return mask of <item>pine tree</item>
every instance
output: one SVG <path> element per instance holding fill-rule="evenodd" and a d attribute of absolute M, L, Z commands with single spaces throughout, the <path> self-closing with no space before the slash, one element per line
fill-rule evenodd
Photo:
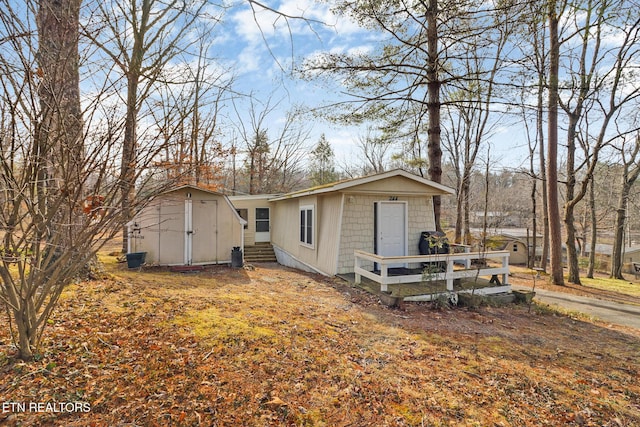
<path fill-rule="evenodd" d="M 335 155 L 331 146 L 323 133 L 311 154 L 311 159 L 310 178 L 313 186 L 320 185 L 336 181 L 338 179 L 338 175 L 335 169 Z"/>

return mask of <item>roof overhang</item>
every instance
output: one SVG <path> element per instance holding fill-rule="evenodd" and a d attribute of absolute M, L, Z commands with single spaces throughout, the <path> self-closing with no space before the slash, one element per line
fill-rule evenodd
<path fill-rule="evenodd" d="M 397 195 L 431 195 L 429 196 L 455 194 L 455 190 L 451 188 L 435 182 L 423 178 L 401 169 L 396 169 L 390 171 L 364 177 L 335 182 L 328 184 L 294 192 L 271 198 L 270 201 L 277 201 L 310 196 L 335 192 L 342 192 L 368 194 L 376 194 L 387 193 Z M 371 183 L 373 183 L 399 176 L 413 181 L 424 187 L 424 191 L 406 191 L 401 188 L 395 189 L 392 191 L 383 191 L 367 189 L 361 190 L 357 188 Z"/>

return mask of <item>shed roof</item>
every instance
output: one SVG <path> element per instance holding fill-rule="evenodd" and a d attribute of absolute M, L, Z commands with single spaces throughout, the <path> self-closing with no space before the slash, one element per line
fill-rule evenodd
<path fill-rule="evenodd" d="M 190 190 L 194 190 L 217 196 L 222 197 L 226 204 L 230 209 L 234 217 L 242 224 L 247 224 L 247 221 L 240 217 L 234 206 L 231 202 L 228 196 L 220 192 L 219 192 L 189 184 L 185 184 L 177 187 L 167 189 L 158 195 L 159 196 L 167 195 L 174 192 L 187 189 Z"/>
<path fill-rule="evenodd" d="M 364 177 L 343 180 L 289 193 L 269 199 L 275 201 L 340 191 L 354 191 L 377 192 L 381 193 L 390 192 L 402 194 L 410 191 L 406 188 L 399 188 L 387 189 L 375 186 L 382 181 L 399 177 L 409 183 L 417 184 L 418 186 L 423 187 L 422 191 L 434 195 L 438 195 L 455 194 L 454 190 L 446 186 L 423 178 L 401 169 L 397 169 Z"/>
<path fill-rule="evenodd" d="M 227 197 L 223 194 L 223 193 L 208 189 L 189 184 L 185 184 L 177 187 L 170 188 L 160 193 L 162 195 L 186 189 L 196 190 L 204 192 L 209 194 L 223 196 Z"/>

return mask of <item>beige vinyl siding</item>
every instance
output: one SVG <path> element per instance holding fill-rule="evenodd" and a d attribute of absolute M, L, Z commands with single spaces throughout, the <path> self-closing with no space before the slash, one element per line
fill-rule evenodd
<path fill-rule="evenodd" d="M 637 252 L 629 253 L 625 253 L 624 260 L 625 258 L 625 262 L 636 262 L 636 263 L 640 262 L 640 252 L 636 251 Z"/>
<path fill-rule="evenodd" d="M 322 197 L 321 208 L 322 216 L 318 218 L 319 222 L 318 235 L 321 246 L 321 250 L 319 254 L 319 264 L 322 270 L 333 275 L 337 274 L 338 250 L 341 232 L 341 215 L 343 199 L 343 194 L 331 194 L 333 195 Z"/>
<path fill-rule="evenodd" d="M 263 195 L 259 196 L 232 196 L 228 198 L 236 209 L 247 209 L 248 218 L 247 219 L 247 227 L 245 230 L 245 245 L 250 246 L 255 244 L 256 222 L 256 208 L 272 208 L 271 203 L 268 201 L 269 195 Z M 274 215 L 272 210 L 270 213 L 271 229 L 272 231 L 274 229 L 273 222 Z M 271 236 L 272 242 L 273 240 L 273 236 Z"/>
<path fill-rule="evenodd" d="M 410 196 L 414 195 L 423 197 L 435 194 L 441 194 L 434 189 L 429 193 L 429 189 L 423 184 L 402 176 L 395 176 L 386 179 L 354 186 L 348 190 L 352 193 L 385 193 L 383 194 L 402 196 L 400 195 Z"/>
<path fill-rule="evenodd" d="M 302 197 L 297 199 L 297 205 L 291 205 L 296 212 L 296 220 L 289 225 L 289 228 L 292 229 L 292 233 L 295 237 L 293 244 L 298 246 L 298 256 L 299 260 L 316 268 L 320 269 L 318 265 L 318 249 L 320 245 L 318 237 L 318 219 L 323 216 L 318 204 L 318 197 L 313 196 L 311 197 Z M 314 211 L 313 226 L 313 241 L 311 247 L 310 247 L 300 242 L 300 207 L 313 207 Z"/>
<path fill-rule="evenodd" d="M 406 202 L 407 247 L 409 256 L 419 254 L 418 244 L 421 232 L 435 229 L 432 196 L 437 195 L 452 194 L 453 190 L 400 170 L 395 170 L 372 176 L 347 180 L 295 192 L 272 198 L 272 242 L 282 254 L 280 258 L 288 265 L 302 265 L 330 274 L 338 274 L 352 272 L 354 268 L 354 250 L 361 250 L 373 253 L 375 244 L 374 209 L 375 202 L 390 201 Z M 314 212 L 314 245 L 300 244 L 300 206 L 306 207 L 313 206 Z"/>
<path fill-rule="evenodd" d="M 289 200 L 281 200 L 272 204 L 272 243 L 300 261 L 328 275 L 336 275 L 337 249 L 339 240 L 340 226 L 341 194 L 336 193 L 325 196 L 302 197 Z M 300 241 L 300 211 L 302 207 L 313 207 L 314 216 L 313 221 L 313 245 L 306 245 Z"/>
<path fill-rule="evenodd" d="M 435 230 L 435 221 L 433 207 L 433 201 L 431 197 L 412 197 L 408 198 L 399 198 L 399 200 L 408 200 L 409 216 L 408 237 L 409 255 L 419 255 L 419 244 L 420 234 L 424 231 L 431 231 Z"/>
<path fill-rule="evenodd" d="M 298 199 L 291 199 L 289 200 L 284 200 L 272 203 L 271 208 L 272 227 L 271 238 L 272 243 L 286 251 L 293 256 L 299 258 L 299 222 Z"/>
<path fill-rule="evenodd" d="M 505 249 L 510 251 L 509 260 L 509 264 L 517 265 L 522 264 L 527 264 L 528 259 L 528 252 L 525 243 L 519 241 L 513 240 L 509 241 Z"/>
<path fill-rule="evenodd" d="M 184 222 L 184 211 L 185 205 L 184 198 L 167 198 L 163 200 L 159 200 L 159 209 L 157 221 L 157 228 L 154 230 L 157 235 L 158 244 L 157 249 L 157 257 L 151 257 L 145 260 L 149 264 L 180 264 L 184 262 L 184 247 L 185 243 Z M 143 235 L 143 242 L 147 240 L 153 240 L 153 237 L 148 234 Z M 142 250 L 147 252 L 147 256 L 151 255 L 147 249 Z"/>
<path fill-rule="evenodd" d="M 342 198 L 341 194 L 334 194 L 316 198 L 315 213 L 316 213 L 315 224 L 315 244 L 313 250 L 302 246 L 301 251 L 303 255 L 303 260 L 312 264 L 319 270 L 332 275 L 336 274 L 337 250 L 340 232 L 340 207 Z M 301 207 L 306 204 L 302 198 L 300 202 Z"/>

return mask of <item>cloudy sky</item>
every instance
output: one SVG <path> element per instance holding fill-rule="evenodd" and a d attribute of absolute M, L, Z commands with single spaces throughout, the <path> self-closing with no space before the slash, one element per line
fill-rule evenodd
<path fill-rule="evenodd" d="M 253 93 L 260 99 L 265 100 L 272 95 L 273 101 L 280 101 L 280 117 L 273 120 L 281 120 L 287 110 L 296 105 L 314 106 L 334 101 L 339 98 L 338 88 L 303 81 L 290 77 L 291 69 L 305 57 L 321 51 L 339 52 L 356 48 L 369 48 L 374 35 L 367 32 L 348 20 L 334 16 L 327 6 L 310 0 L 286 0 L 278 4 L 270 2 L 275 8 L 292 17 L 304 17 L 310 20 L 288 19 L 256 6 L 253 10 L 246 1 L 231 9 L 225 20 L 222 38 L 216 43 L 225 59 L 232 66 L 237 79 L 237 89 L 245 93 Z M 337 155 L 349 155 L 359 129 L 339 129 L 319 120 L 312 122 L 311 144 L 315 144 L 322 133 L 326 134 Z"/>
<path fill-rule="evenodd" d="M 332 14 L 327 5 L 308 0 L 284 0 L 280 2 L 267 0 L 270 6 L 292 17 L 303 17 L 311 20 L 289 19 L 255 6 L 252 10 L 248 2 L 243 0 L 231 9 L 226 16 L 215 46 L 232 69 L 237 79 L 236 89 L 246 93 L 253 93 L 259 98 L 265 100 L 271 95 L 274 101 L 280 101 L 280 116 L 273 115 L 274 128 L 292 106 L 302 103 L 307 106 L 325 105 L 341 98 L 339 85 L 329 86 L 315 82 L 307 82 L 291 78 L 289 74 L 293 64 L 297 64 L 304 58 L 319 52 L 371 51 L 381 35 L 363 29 L 350 20 Z M 364 134 L 364 129 L 352 128 L 340 128 L 319 120 L 312 120 L 310 144 L 315 144 L 323 132 L 335 151 L 338 164 L 348 163 L 360 154 L 356 145 L 358 138 Z M 492 158 L 511 166 L 519 166 L 525 156 L 513 156 L 515 146 L 513 131 L 504 129 L 502 133 L 510 135 L 508 144 L 497 142 L 492 149 Z"/>

